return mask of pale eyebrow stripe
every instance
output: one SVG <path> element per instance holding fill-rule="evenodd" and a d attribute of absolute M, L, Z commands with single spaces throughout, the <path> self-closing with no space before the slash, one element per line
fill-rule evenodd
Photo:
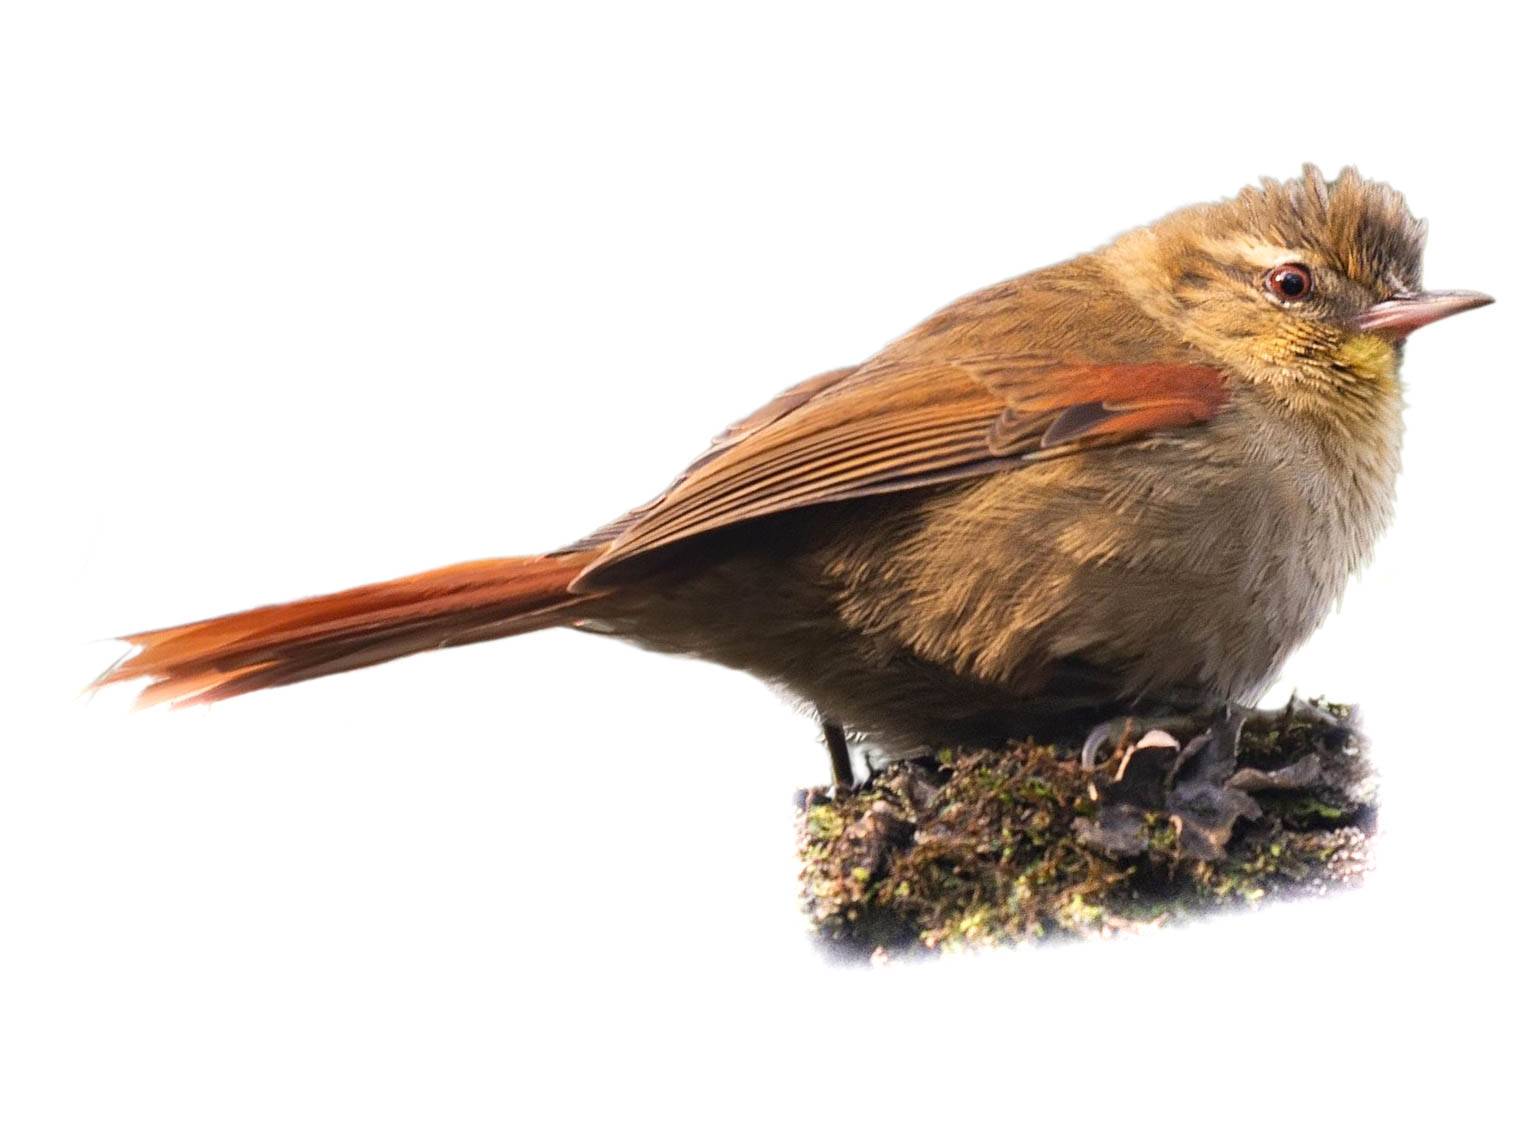
<path fill-rule="evenodd" d="M 1237 261 L 1252 267 L 1269 268 L 1283 262 L 1303 262 L 1314 266 L 1318 262 L 1308 253 L 1258 241 L 1245 237 L 1232 237 L 1211 240 L 1203 244 L 1205 251 L 1224 262 Z"/>

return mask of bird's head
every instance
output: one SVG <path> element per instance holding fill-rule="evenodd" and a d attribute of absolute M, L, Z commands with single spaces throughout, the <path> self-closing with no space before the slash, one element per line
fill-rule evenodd
<path fill-rule="evenodd" d="M 1424 292 L 1420 280 L 1426 225 L 1412 216 L 1399 192 L 1347 168 L 1332 182 L 1308 165 L 1299 178 L 1246 188 L 1230 200 L 1186 208 L 1118 240 L 1105 254 L 1128 291 L 1151 316 L 1171 327 L 1199 353 L 1270 393 L 1289 408 L 1306 413 L 1335 413 L 1350 404 L 1364 405 L 1377 395 L 1395 395 L 1402 342 L 1410 332 L 1441 318 L 1492 302 L 1487 295 L 1466 291 Z"/>

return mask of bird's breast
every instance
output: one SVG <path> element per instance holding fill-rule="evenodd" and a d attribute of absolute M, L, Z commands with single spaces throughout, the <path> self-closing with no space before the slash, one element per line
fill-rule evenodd
<path fill-rule="evenodd" d="M 1125 699 L 1184 688 L 1250 700 L 1332 609 L 1352 572 L 1365 563 L 1389 513 L 1397 461 L 1341 467 L 1317 439 L 1238 400 L 1207 428 L 1012 470 L 928 500 L 914 526 L 872 565 L 875 591 L 851 596 L 850 620 L 880 630 L 893 626 L 918 655 L 1021 692 L 1040 690 L 1055 663 L 1095 664 L 1119 680 Z"/>

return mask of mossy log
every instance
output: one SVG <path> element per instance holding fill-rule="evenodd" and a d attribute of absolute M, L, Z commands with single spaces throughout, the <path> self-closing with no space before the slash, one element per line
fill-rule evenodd
<path fill-rule="evenodd" d="M 828 949 L 851 958 L 882 958 L 1073 936 L 1106 936 L 1165 925 L 1230 905 L 1251 906 L 1293 895 L 1319 894 L 1360 883 L 1376 818 L 1375 785 L 1351 709 L 1333 704 L 1293 702 L 1284 711 L 1231 728 L 1235 743 L 1215 778 L 1209 774 L 1212 730 L 1182 741 L 1151 735 L 1085 768 L 1077 745 L 1015 742 L 999 750 L 945 750 L 933 757 L 887 764 L 854 791 L 802 791 L 798 823 L 804 904 L 816 932 Z"/>

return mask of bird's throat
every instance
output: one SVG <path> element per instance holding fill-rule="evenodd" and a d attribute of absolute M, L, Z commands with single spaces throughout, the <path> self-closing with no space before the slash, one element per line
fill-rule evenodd
<path fill-rule="evenodd" d="M 1345 339 L 1335 351 L 1335 361 L 1342 371 L 1383 394 L 1396 397 L 1399 391 L 1398 371 L 1400 356 L 1397 345 L 1389 339 L 1373 334 L 1357 334 Z"/>

